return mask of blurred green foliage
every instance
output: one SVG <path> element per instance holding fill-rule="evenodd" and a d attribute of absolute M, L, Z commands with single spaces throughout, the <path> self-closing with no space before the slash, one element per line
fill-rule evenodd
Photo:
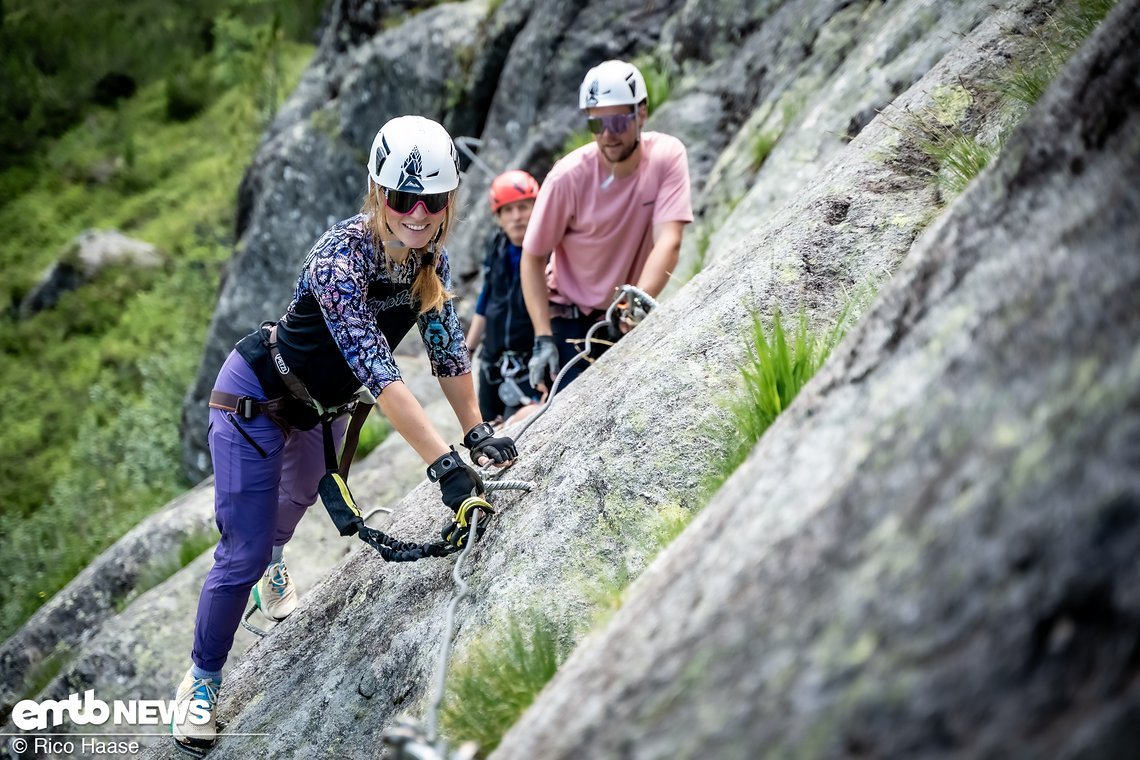
<path fill-rule="evenodd" d="M 188 74 L 193 74 L 195 63 L 214 53 L 226 39 L 223 19 L 229 19 L 249 30 L 270 26 L 285 41 L 311 43 L 324 5 L 323 0 L 193 0 L 176 4 L 154 0 L 4 0 L 0 5 L 0 101 L 6 105 L 0 113 L 0 169 L 26 163 L 45 138 L 60 136 L 98 105 L 107 106 L 152 83 L 170 81 L 173 90 L 184 95 Z M 223 90 L 205 88 L 198 94 L 204 106 Z"/>
<path fill-rule="evenodd" d="M 128 17 L 141 19 L 112 38 L 131 50 L 114 53 L 124 61 L 151 51 L 150 69 L 135 93 L 107 105 L 85 101 L 82 120 L 54 139 L 33 141 L 37 149 L 0 173 L 0 379 L 5 389 L 4 425 L 0 427 L 0 556 L 4 556 L 8 582 L 0 585 L 0 639 L 10 634 L 40 605 L 129 528 L 189 485 L 181 477 L 179 427 L 181 401 L 196 369 L 223 268 L 233 252 L 232 229 L 238 184 L 266 123 L 311 58 L 313 46 L 296 43 L 293 31 L 295 5 L 229 1 L 176 6 L 130 3 L 113 11 L 80 0 L 4 6 L 2 34 L 25 41 L 47 39 L 70 18 L 71 49 L 57 63 L 45 97 L 105 70 L 106 55 L 95 38 Z M 158 269 L 112 266 L 49 309 L 20 320 L 16 307 L 46 269 L 76 235 L 88 228 L 115 228 L 158 247 L 165 261 Z M 172 40 L 201 18 L 210 44 Z M 35 35 L 23 25 L 40 23 Z"/>

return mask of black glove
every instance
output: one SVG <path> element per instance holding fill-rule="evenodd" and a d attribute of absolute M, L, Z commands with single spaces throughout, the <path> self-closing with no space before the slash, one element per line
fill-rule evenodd
<path fill-rule="evenodd" d="M 472 496 L 482 496 L 485 491 L 483 482 L 475 471 L 464 463 L 452 446 L 450 452 L 438 458 L 427 469 L 428 479 L 440 485 L 443 503 L 456 513 L 465 500 Z"/>
<path fill-rule="evenodd" d="M 469 450 L 472 463 L 478 465 L 478 456 L 485 456 L 489 458 L 496 464 L 504 464 L 516 459 L 518 455 L 514 440 L 506 436 L 495 437 L 494 432 L 490 425 L 484 422 L 474 427 L 464 435 L 462 444 Z"/>

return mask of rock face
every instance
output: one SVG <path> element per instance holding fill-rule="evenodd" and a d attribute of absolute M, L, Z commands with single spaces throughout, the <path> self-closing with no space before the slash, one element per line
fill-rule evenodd
<path fill-rule="evenodd" d="M 68 246 L 66 251 L 44 274 L 40 281 L 22 300 L 18 309 L 19 318 L 27 318 L 40 311 L 52 308 L 65 293 L 77 289 L 94 278 L 107 267 L 120 264 L 143 268 L 158 267 L 163 260 L 154 246 L 143 241 L 131 238 L 116 230 L 87 230 L 75 238 Z"/>
<path fill-rule="evenodd" d="M 1133 306 L 1137 278 L 1137 191 L 1136 2 L 1129 2 L 1028 120 L 990 171 L 930 230 L 946 201 L 922 173 L 926 166 L 898 121 L 873 117 L 758 226 L 727 243 L 706 268 L 586 373 L 519 439 L 521 458 L 510 475 L 539 484 L 532 494 L 493 497 L 499 513 L 465 570 L 476 596 L 459 608 L 455 647 L 461 653 L 511 611 L 536 605 L 581 636 L 593 613 L 595 587 L 643 570 L 657 549 L 651 536 L 668 510 L 693 508 L 722 410 L 716 390 L 734 383 L 748 311 L 795 313 L 802 306 L 816 325 L 827 326 L 844 310 L 849 288 L 900 272 L 818 377 L 762 440 L 748 463 L 632 589 L 618 617 L 586 642 L 498 750 L 505 757 L 753 757 L 768 748 L 828 755 L 1016 754 L 1021 746 L 1108 754 L 1122 743 L 1135 712 L 1137 511 L 1136 450 L 1140 315 Z M 362 548 L 310 593 L 302 609 L 228 676 L 219 710 L 228 730 L 211 756 L 376 756 L 379 733 L 401 713 L 425 714 L 441 641 L 453 559 L 392 566 Z M 993 73 L 1028 35 L 1010 33 L 1048 19 L 1047 6 L 1025 1 L 987 15 L 890 102 L 900 113 L 936 110 L 947 87 Z M 437 534 L 441 513 L 436 489 L 424 482 L 403 500 L 390 531 L 421 541 Z M 999 115 L 979 104 L 958 120 L 966 135 L 992 129 Z M 779 9 L 722 33 L 757 33 Z M 924 35 L 902 23 L 898 43 Z M 528 25 L 554 9 L 535 4 Z"/>
<path fill-rule="evenodd" d="M 208 458 L 204 449 L 205 401 L 217 371 L 233 342 L 263 319 L 275 317 L 285 308 L 301 259 L 313 241 L 331 222 L 356 212 L 363 190 L 362 156 L 377 127 L 390 116 L 412 111 L 442 120 L 453 134 L 481 137 L 479 156 L 494 172 L 522 167 L 542 179 L 572 135 L 585 129 L 577 107 L 577 88 L 586 70 L 605 58 L 656 58 L 653 68 L 669 75 L 668 101 L 651 104 L 648 127 L 676 134 L 687 143 L 698 223 L 687 232 L 674 288 L 773 214 L 882 109 L 920 78 L 995 8 L 982 0 L 895 3 L 806 0 L 760 3 L 745 0 L 671 0 L 620 8 L 604 0 L 504 0 L 488 17 L 484 4 L 449 3 L 413 16 L 397 27 L 370 36 L 367 30 L 388 24 L 399 4 L 344 1 L 333 4 L 320 50 L 300 86 L 279 113 L 242 185 L 237 231 L 241 240 L 209 332 L 201 366 L 183 409 L 184 467 L 192 478 L 208 474 Z M 471 309 L 486 238 L 494 228 L 485 200 L 491 177 L 479 170 L 466 172 L 459 197 L 467 213 L 448 241 L 458 291 Z M 1014 28 L 1003 33 L 1009 48 L 1035 41 L 1031 32 Z M 773 147 L 759 159 L 757 145 L 766 141 Z M 1053 0 L 1032 4 L 1050 9 Z"/>
<path fill-rule="evenodd" d="M 212 479 L 175 500 L 122 537 L 33 615 L 31 619 L 0 647 L 0 721 L 6 721 L 14 704 L 19 700 L 31 696 L 24 691 L 30 675 L 45 659 L 58 652 L 57 657 L 71 657 L 80 641 L 114 615 L 117 605 L 128 596 L 148 567 L 165 557 L 178 556 L 180 543 L 188 536 L 212 530 Z"/>
<path fill-rule="evenodd" d="M 1139 619 L 1135 557 L 1140 546 L 1138 286 L 1138 2 L 1126 0 L 989 169 L 954 206 L 929 177 L 934 165 L 917 147 L 911 117 L 934 114 L 968 139 L 989 143 L 1014 116 L 996 105 L 994 82 L 1023 59 L 1058 10 L 1052 1 L 946 2 L 675 0 L 619 7 L 601 0 L 451 3 L 413 14 L 389 28 L 395 13 L 424 5 L 336 0 L 314 64 L 266 136 L 241 190 L 237 246 L 184 417 L 188 471 L 204 474 L 204 398 L 229 346 L 260 320 L 282 313 L 304 252 L 330 223 L 355 211 L 363 189 L 363 151 L 378 125 L 396 113 L 421 112 L 484 141 L 479 156 L 496 169 L 520 166 L 542 176 L 579 122 L 574 95 L 583 71 L 602 58 L 657 54 L 674 77 L 669 101 L 653 105 L 650 126 L 686 139 L 699 220 L 686 235 L 684 262 L 693 278 L 578 381 L 519 439 L 521 458 L 509 475 L 539 485 L 530 495 L 493 495 L 498 514 L 464 571 L 476 595 L 458 608 L 455 648 L 460 654 L 513 611 L 535 607 L 584 638 L 601 588 L 642 573 L 615 619 L 585 641 L 496 752 L 499 757 L 749 757 L 770 753 L 907 757 L 933 754 L 1122 756 L 1135 745 Z M 455 559 L 391 566 L 363 546 L 340 561 L 346 542 L 315 537 L 333 572 L 306 594 L 301 609 L 227 674 L 220 711 L 228 729 L 211 757 L 383 757 L 378 735 L 402 713 L 424 716 L 432 691 Z M 0 651 L 5 710 L 31 665 L 62 641 L 77 648 L 76 658 L 41 693 L 45 699 L 92 687 L 104 698 L 163 698 L 185 663 L 184 631 L 207 560 L 200 560 L 113 616 L 115 592 L 85 600 L 82 584 L 49 605 Z M 724 414 L 721 389 L 734 387 L 749 313 L 804 313 L 821 329 L 849 308 L 863 320 L 690 528 L 650 566 L 663 516 L 695 509 Z M 395 438 L 352 473 L 354 493 L 386 501 L 419 481 L 422 464 Z M 482 201 L 489 179 L 469 171 L 462 194 L 470 214 L 450 244 L 457 275 L 474 274 L 490 220 Z M 436 487 L 422 482 L 400 502 L 389 532 L 418 542 L 436 537 L 444 513 Z M 84 575 L 130 586 L 143 559 L 112 553 Z M 210 519 L 203 489 L 184 497 L 198 521 Z M 865 316 L 851 293 L 883 288 Z"/>
<path fill-rule="evenodd" d="M 874 308 L 695 522 L 638 581 L 609 627 L 578 650 L 496 751 L 493 758 L 738 758 L 788 755 L 893 757 L 970 756 L 1128 757 L 1136 751 L 1140 625 L 1140 391 L 1140 186 L 1140 20 L 1135 2 L 1124 2 L 1008 144 L 998 164 L 919 242 Z M 677 299 L 668 312 L 678 322 L 694 309 Z"/>

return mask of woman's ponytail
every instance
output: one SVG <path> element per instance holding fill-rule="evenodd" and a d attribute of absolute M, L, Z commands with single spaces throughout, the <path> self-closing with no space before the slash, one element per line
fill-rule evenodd
<path fill-rule="evenodd" d="M 421 258 L 420 267 L 412 286 L 412 296 L 421 314 L 436 309 L 441 309 L 447 300 L 451 299 L 454 295 L 445 289 L 442 281 L 436 271 L 438 254 L 433 243 L 424 253 Z"/>

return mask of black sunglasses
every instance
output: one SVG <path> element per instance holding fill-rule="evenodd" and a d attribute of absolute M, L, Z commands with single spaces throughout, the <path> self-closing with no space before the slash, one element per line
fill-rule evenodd
<path fill-rule="evenodd" d="M 386 204 L 393 212 L 403 215 L 410 214 L 421 201 L 429 214 L 435 214 L 444 210 L 449 203 L 450 193 L 446 192 L 429 194 L 419 194 L 394 190 L 385 188 L 384 193 Z"/>

